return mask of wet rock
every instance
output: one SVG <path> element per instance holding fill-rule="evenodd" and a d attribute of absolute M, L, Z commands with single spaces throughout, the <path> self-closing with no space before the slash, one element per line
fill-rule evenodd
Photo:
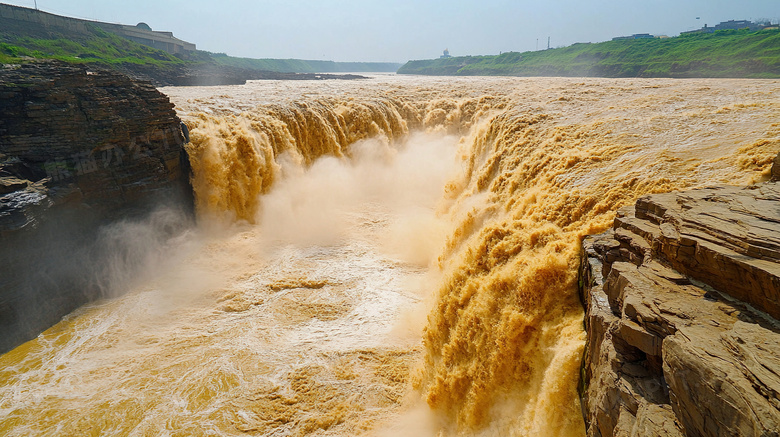
<path fill-rule="evenodd" d="M 780 425 L 780 323 L 776 320 L 780 315 L 780 184 L 770 183 L 745 188 L 721 187 L 647 196 L 619 212 L 612 231 L 584 239 L 581 269 L 581 292 L 586 308 L 586 326 L 588 337 L 581 389 L 584 413 L 590 436 L 688 435 L 692 436 L 777 435 Z"/>
<path fill-rule="evenodd" d="M 0 68 L 0 327 L 0 353 L 31 338 L 83 303 L 101 296 L 92 273 L 104 261 L 94 246 L 100 228 L 114 221 L 142 215 L 158 202 L 190 204 L 189 171 L 179 120 L 169 99 L 147 82 L 139 82 L 112 71 L 91 71 L 84 67 L 52 62 Z"/>

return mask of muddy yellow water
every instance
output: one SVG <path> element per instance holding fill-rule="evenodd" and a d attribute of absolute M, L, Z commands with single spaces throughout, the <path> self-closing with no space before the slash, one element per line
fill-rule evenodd
<path fill-rule="evenodd" d="M 580 237 L 607 229 L 617 209 L 645 194 L 717 184 L 747 184 L 765 180 L 780 145 L 780 82 L 771 80 L 627 80 L 542 78 L 437 78 L 378 76 L 362 81 L 251 82 L 242 87 L 164 88 L 190 128 L 198 226 L 165 243 L 159 266 L 141 273 L 129 294 L 83 307 L 37 338 L 0 358 L 0 435 L 409 436 L 565 436 L 585 433 L 576 390 L 584 344 L 583 315 L 575 288 Z"/>

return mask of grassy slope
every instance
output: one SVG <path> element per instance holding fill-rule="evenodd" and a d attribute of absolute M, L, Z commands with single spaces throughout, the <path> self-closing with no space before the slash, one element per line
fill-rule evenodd
<path fill-rule="evenodd" d="M 45 36 L 38 35 L 32 36 L 21 36 L 0 31 L 0 63 L 20 63 L 30 58 L 41 59 L 54 59 L 74 63 L 97 64 L 110 67 L 128 64 L 145 65 L 163 69 L 170 69 L 191 62 L 141 44 L 136 43 L 105 31 L 95 26 L 90 26 L 90 33 L 76 35 L 72 34 L 50 33 Z"/>
<path fill-rule="evenodd" d="M 611 41 L 593 44 L 575 44 L 568 47 L 543 51 L 519 53 L 513 52 L 495 56 L 462 57 L 419 61 L 410 61 L 397 72 L 405 74 L 442 75 L 564 76 L 635 77 L 758 77 L 775 78 L 780 77 L 780 30 L 766 30 L 758 32 L 736 31 L 719 31 L 714 34 L 695 34 L 665 39 L 646 39 Z"/>
<path fill-rule="evenodd" d="M 49 31 L 44 32 L 6 31 L 0 25 L 0 63 L 20 63 L 30 58 L 41 59 L 55 59 L 73 63 L 83 63 L 96 64 L 108 67 L 140 66 L 167 71 L 171 71 L 186 66 L 210 65 L 278 72 L 305 73 L 319 72 L 396 71 L 401 64 L 381 63 L 340 63 L 329 61 L 309 61 L 290 59 L 260 59 L 240 58 L 200 51 L 175 56 L 126 39 L 105 31 L 96 26 L 89 26 L 89 34 L 78 34 Z"/>

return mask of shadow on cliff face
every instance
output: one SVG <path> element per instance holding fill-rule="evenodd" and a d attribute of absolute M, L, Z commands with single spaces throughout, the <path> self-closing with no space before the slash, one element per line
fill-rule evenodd
<path fill-rule="evenodd" d="M 4 352 L 34 337 L 47 328 L 57 323 L 62 316 L 91 301 L 118 296 L 140 281 L 164 267 L 180 237 L 186 234 L 193 224 L 191 213 L 185 203 L 165 195 L 165 202 L 155 202 L 146 214 L 110 223 L 103 222 L 91 211 L 63 208 L 50 215 L 35 231 L 26 233 L 19 238 L 6 238 L 0 256 L 5 276 L 0 281 L 4 290 L 0 305 L 0 329 L 5 333 L 0 339 L 0 352 Z"/>
<path fill-rule="evenodd" d="M 139 82 L 111 71 L 88 71 L 83 67 L 54 62 L 0 68 L 0 91 L 4 96 L 0 106 L 0 333 L 0 354 L 34 337 L 74 309 L 92 300 L 117 295 L 163 260 L 169 240 L 187 229 L 192 219 L 192 195 L 189 183 L 189 163 L 182 145 L 185 141 L 180 122 L 169 99 L 148 83 Z"/>

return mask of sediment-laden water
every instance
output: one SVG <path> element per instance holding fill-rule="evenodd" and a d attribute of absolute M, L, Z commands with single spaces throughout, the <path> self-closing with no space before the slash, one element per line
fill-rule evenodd
<path fill-rule="evenodd" d="M 39 337 L 0 358 L 0 435 L 264 435 L 268 436 L 327 435 L 488 435 L 511 436 L 580 435 L 585 432 L 576 391 L 584 340 L 576 274 L 580 237 L 607 229 L 617 209 L 645 194 L 715 184 L 747 184 L 765 179 L 780 145 L 780 80 L 713 80 L 513 78 L 437 78 L 378 76 L 365 81 L 253 82 L 241 87 L 165 88 L 190 128 L 198 227 L 164 244 L 156 267 L 136 277 L 132 293 L 82 308 Z"/>

